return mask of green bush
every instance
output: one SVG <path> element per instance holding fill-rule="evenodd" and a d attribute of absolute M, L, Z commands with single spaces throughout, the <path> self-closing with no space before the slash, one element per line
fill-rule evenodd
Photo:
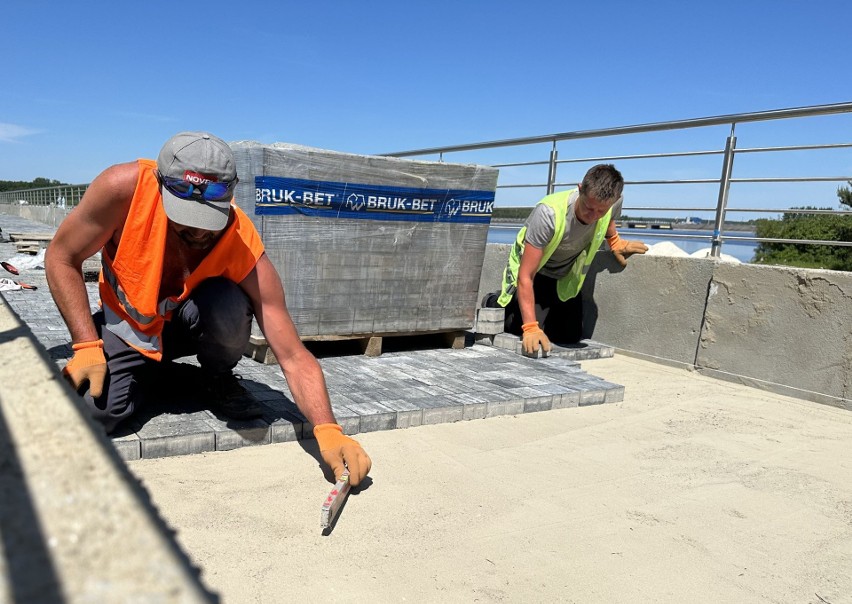
<path fill-rule="evenodd" d="M 815 215 L 792 213 L 785 213 L 781 220 L 759 219 L 756 223 L 756 236 L 761 237 L 783 239 L 796 239 L 852 242 L 852 215 Z M 764 264 L 776 264 L 806 268 L 819 268 L 844 271 L 852 271 L 852 247 L 805 244 L 773 243 L 760 242 L 756 248 L 754 262 Z M 837 192 L 841 205 L 852 209 L 852 191 L 847 187 L 839 187 Z M 798 209 L 818 209 L 810 207 Z"/>

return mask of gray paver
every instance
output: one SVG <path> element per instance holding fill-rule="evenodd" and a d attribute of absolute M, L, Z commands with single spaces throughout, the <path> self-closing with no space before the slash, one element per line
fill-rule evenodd
<path fill-rule="evenodd" d="M 520 355 L 520 338 L 503 332 L 481 338 L 470 332 L 464 349 L 439 348 L 387 351 L 378 357 L 314 353 L 323 368 L 335 416 L 346 434 L 402 428 L 623 401 L 625 387 L 588 375 L 576 361 L 613 356 L 613 348 L 587 339 L 573 346 L 556 346 L 548 358 L 531 359 Z M 243 378 L 243 384 L 267 409 L 262 418 L 248 422 L 239 422 L 216 417 L 204 407 L 204 401 L 185 399 L 165 400 L 121 425 L 111 440 L 124 460 L 180 455 L 313 438 L 312 427 L 297 408 L 279 366 L 244 357 L 235 369 Z M 22 269 L 19 280 L 39 286 L 37 290 L 6 291 L 0 294 L 31 331 L 60 369 L 72 355 L 69 334 L 49 293 L 43 269 Z M 45 232 L 45 226 L 23 219 L 0 215 L 0 227 L 5 231 Z M 0 259 L 9 260 L 17 254 L 14 244 L 0 242 Z M 97 283 L 86 282 L 93 311 L 97 308 Z M 195 359 L 180 361 L 197 366 Z"/>
<path fill-rule="evenodd" d="M 271 440 L 271 432 L 270 425 L 261 419 L 245 420 L 222 419 L 211 417 L 204 421 L 212 427 L 215 437 L 215 447 L 217 451 L 225 451 L 247 446 L 269 444 Z"/>

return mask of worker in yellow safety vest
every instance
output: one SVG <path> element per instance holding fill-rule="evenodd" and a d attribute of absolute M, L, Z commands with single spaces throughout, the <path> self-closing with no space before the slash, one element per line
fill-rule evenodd
<path fill-rule="evenodd" d="M 578 188 L 547 195 L 535 206 L 513 244 L 503 276 L 501 291 L 485 295 L 482 307 L 502 307 L 506 309 L 504 324 L 506 331 L 522 336 L 524 353 L 535 355 L 540 348 L 548 353 L 552 348 L 551 340 L 566 343 L 577 342 L 581 337 L 580 321 L 582 306 L 578 296 L 590 265 L 605 238 L 618 263 L 624 267 L 629 256 L 647 251 L 648 247 L 640 241 L 629 241 L 619 238 L 612 217 L 620 213 L 624 183 L 621 173 L 611 164 L 599 164 L 588 170 Z"/>

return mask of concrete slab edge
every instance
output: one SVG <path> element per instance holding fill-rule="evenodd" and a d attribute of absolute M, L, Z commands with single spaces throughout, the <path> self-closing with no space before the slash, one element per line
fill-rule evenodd
<path fill-rule="evenodd" d="M 776 383 L 705 367 L 696 367 L 696 371 L 703 375 L 739 384 L 773 393 L 836 407 L 852 412 L 852 400 L 830 396 L 823 393 L 800 389 L 786 385 Z"/>
<path fill-rule="evenodd" d="M 674 360 L 625 349 L 615 348 L 616 353 L 622 355 L 644 360 L 667 366 L 694 371 L 699 374 L 777 394 L 814 402 L 852 411 L 852 400 L 835 397 L 821 393 L 797 388 L 786 385 L 711 368 L 698 366 L 689 363 L 685 363 Z M 593 372 L 593 363 L 591 367 Z"/>
<path fill-rule="evenodd" d="M 0 549 L 0 601 L 117 601 L 210 602 L 218 599 L 201 584 L 200 573 L 174 539 L 174 533 L 158 514 L 144 488 L 130 473 L 111 442 L 88 415 L 81 402 L 62 379 L 52 359 L 4 300 L 0 298 L 0 433 L 0 534 L 7 547 Z M 122 446 L 133 452 L 134 439 L 126 439 Z"/>

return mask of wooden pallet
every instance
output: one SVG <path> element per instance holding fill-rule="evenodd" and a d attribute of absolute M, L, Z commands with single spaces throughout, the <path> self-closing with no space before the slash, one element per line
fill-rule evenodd
<path fill-rule="evenodd" d="M 15 241 L 16 248 L 16 252 L 20 254 L 30 254 L 34 255 L 39 253 L 43 247 L 40 242 L 36 241 L 29 241 L 26 240 L 22 241 Z"/>
<path fill-rule="evenodd" d="M 421 332 L 413 333 L 394 333 L 341 336 L 308 336 L 301 339 L 306 343 L 317 342 L 353 341 L 357 342 L 363 355 L 370 357 L 377 357 L 382 354 L 383 338 L 388 337 L 412 337 L 430 335 L 438 336 L 445 345 L 453 349 L 464 349 L 466 336 L 464 331 L 445 332 L 425 333 Z M 264 336 L 251 335 L 245 355 L 263 364 L 271 364 L 278 363 Z"/>
<path fill-rule="evenodd" d="M 7 234 L 12 242 L 48 242 L 52 240 L 55 234 L 49 233 L 17 232 L 11 232 Z"/>

